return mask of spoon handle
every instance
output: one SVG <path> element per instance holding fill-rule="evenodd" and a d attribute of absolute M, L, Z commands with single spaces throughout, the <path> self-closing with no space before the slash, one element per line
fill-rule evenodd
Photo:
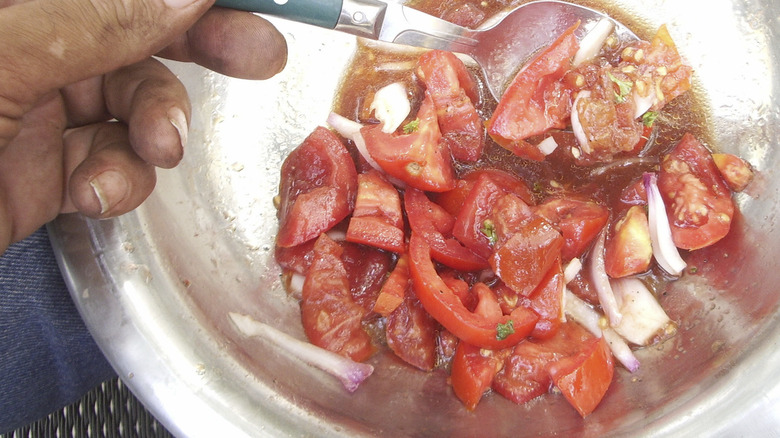
<path fill-rule="evenodd" d="M 343 0 L 217 0 L 216 5 L 223 7 L 271 15 L 307 24 L 330 29 L 335 28 L 341 15 Z"/>

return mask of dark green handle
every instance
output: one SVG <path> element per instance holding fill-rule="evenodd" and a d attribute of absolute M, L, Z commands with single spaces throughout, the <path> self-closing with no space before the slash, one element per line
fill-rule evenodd
<path fill-rule="evenodd" d="M 335 28 L 342 10 L 342 0 L 217 0 L 216 5 L 229 8 L 261 13 L 330 29 Z"/>

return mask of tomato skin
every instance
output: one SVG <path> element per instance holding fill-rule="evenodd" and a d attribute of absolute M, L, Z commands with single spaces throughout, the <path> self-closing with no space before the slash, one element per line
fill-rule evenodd
<path fill-rule="evenodd" d="M 729 231 L 735 208 L 731 195 L 731 191 L 719 172 L 710 153 L 693 135 L 686 133 L 672 151 L 662 159 L 658 180 L 658 186 L 664 200 L 671 228 L 673 240 L 676 246 L 683 249 L 694 250 L 711 245 L 725 236 Z"/>
<path fill-rule="evenodd" d="M 473 411 L 486 391 L 490 388 L 498 368 L 501 364 L 501 360 L 491 351 L 485 351 L 475 346 L 459 341 L 452 363 L 450 379 L 454 392 L 468 410 Z"/>
<path fill-rule="evenodd" d="M 398 253 L 402 253 L 404 249 L 403 214 L 402 214 L 400 197 L 397 190 L 376 170 L 371 170 L 357 176 L 358 186 L 355 207 L 346 234 L 346 240 L 353 242 L 368 245 Z"/>
<path fill-rule="evenodd" d="M 567 197 L 550 198 L 535 208 L 535 212 L 549 221 L 562 235 L 564 239 L 564 245 L 561 251 L 564 262 L 568 261 L 583 254 L 607 223 L 609 216 L 609 210 L 593 201 Z"/>
<path fill-rule="evenodd" d="M 560 256 L 564 241 L 562 235 L 545 219 L 532 213 L 520 199 L 512 195 L 505 195 L 497 201 L 492 218 L 498 238 L 493 254 L 488 261 L 495 274 L 508 286 L 523 296 L 528 296 L 541 282 L 544 277 Z"/>
<path fill-rule="evenodd" d="M 387 316 L 392 312 L 402 303 L 407 292 L 411 286 L 411 281 L 409 272 L 408 255 L 404 253 L 397 261 L 395 266 L 387 279 L 383 284 L 374 306 L 373 311 L 383 316 Z"/>
<path fill-rule="evenodd" d="M 438 324 L 425 310 L 413 291 L 410 284 L 404 299 L 396 309 L 387 316 L 386 335 L 388 345 L 395 354 L 407 363 L 421 370 L 430 371 L 435 367 L 437 354 L 437 332 Z"/>
<path fill-rule="evenodd" d="M 422 237 L 413 232 L 409 244 L 410 270 L 417 296 L 428 313 L 442 325 L 460 339 L 470 344 L 483 348 L 499 349 L 514 345 L 526 336 L 532 331 L 538 317 L 530 310 L 520 307 L 508 315 L 503 315 L 496 319 L 470 312 L 455 293 L 449 288 L 437 273 L 431 259 L 429 246 Z M 498 324 L 505 325 L 512 321 L 514 332 L 501 339 L 497 337 Z"/>
<path fill-rule="evenodd" d="M 415 189 L 407 189 L 404 196 L 404 204 L 412 231 L 422 236 L 431 248 L 432 257 L 441 263 L 453 268 L 465 271 L 479 270 L 488 267 L 487 261 L 482 257 L 463 245 L 451 236 L 452 228 L 456 220 L 441 207 L 429 200 L 425 193 Z"/>
<path fill-rule="evenodd" d="M 478 160 L 482 154 L 485 145 L 484 126 L 480 117 L 474 105 L 478 98 L 477 86 L 464 64 L 452 53 L 439 50 L 431 50 L 422 55 L 418 62 L 417 75 L 421 78 L 433 100 L 443 141 L 448 147 L 455 159 L 470 162 Z"/>
<path fill-rule="evenodd" d="M 278 247 L 292 247 L 317 237 L 345 218 L 353 210 L 357 188 L 357 174 L 354 163 L 345 146 L 334 133 L 323 127 L 318 127 L 286 158 L 281 168 L 280 201 L 279 215 L 280 227 L 276 241 Z"/>
<path fill-rule="evenodd" d="M 488 134 L 500 145 L 521 157 L 539 161 L 544 160 L 544 155 L 535 147 L 531 147 L 523 140 L 533 135 L 540 134 L 551 128 L 561 129 L 566 127 L 571 108 L 571 90 L 563 86 L 560 80 L 571 65 L 571 59 L 580 47 L 573 33 L 579 25 L 578 23 L 565 31 L 551 46 L 543 51 L 522 69 L 513 80 L 501 98 L 492 116 L 486 124 Z"/>
<path fill-rule="evenodd" d="M 301 314 L 304 330 L 310 342 L 315 345 L 357 361 L 364 361 L 377 350 L 367 332 L 363 329 L 362 322 L 365 310 L 353 300 L 347 271 L 341 258 L 343 251 L 342 247 L 323 233 L 315 243 L 313 261 L 303 285 L 301 304 Z"/>
<path fill-rule="evenodd" d="M 388 175 L 395 177 L 412 187 L 427 191 L 440 192 L 452 189 L 455 185 L 455 175 L 450 152 L 447 147 L 441 140 L 441 134 L 434 105 L 430 95 L 427 91 L 417 114 L 419 124 L 415 132 L 408 134 L 388 134 L 383 132 L 380 125 L 365 126 L 361 130 L 369 154 Z"/>
<path fill-rule="evenodd" d="M 392 258 L 390 253 L 371 247 L 348 242 L 341 242 L 342 252 L 341 258 L 347 271 L 351 294 L 354 302 L 360 305 L 364 310 L 364 317 L 372 311 L 383 284 L 392 265 Z"/>
<path fill-rule="evenodd" d="M 607 239 L 605 249 L 605 267 L 608 275 L 613 278 L 620 278 L 645 272 L 649 267 L 652 260 L 652 246 L 647 216 L 644 206 L 635 205 L 630 207 L 622 217 L 616 222 Z"/>
<path fill-rule="evenodd" d="M 563 321 L 563 307 L 564 281 L 563 268 L 559 258 L 539 285 L 526 300 L 528 300 L 527 306 L 540 316 L 530 336 L 537 339 L 548 339 L 555 335 Z"/>
<path fill-rule="evenodd" d="M 579 355 L 563 359 L 551 366 L 550 373 L 555 384 L 573 407 L 578 411 L 583 418 L 592 413 L 603 397 L 612 382 L 614 371 L 613 357 L 606 340 L 602 337 L 593 339 L 583 350 Z"/>

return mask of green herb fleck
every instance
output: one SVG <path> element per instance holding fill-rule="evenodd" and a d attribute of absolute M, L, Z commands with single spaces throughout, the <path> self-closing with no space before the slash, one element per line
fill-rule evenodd
<path fill-rule="evenodd" d="M 404 125 L 402 129 L 405 134 L 410 134 L 415 132 L 418 130 L 420 121 L 419 119 L 415 119 Z"/>
<path fill-rule="evenodd" d="M 534 182 L 532 190 L 535 193 L 541 193 L 544 191 L 544 187 L 542 183 L 537 181 L 538 182 Z"/>
<path fill-rule="evenodd" d="M 504 324 L 498 323 L 496 328 L 497 332 L 496 335 L 496 339 L 500 341 L 505 339 L 511 335 L 515 333 L 512 320 L 510 320 Z"/>
<path fill-rule="evenodd" d="M 489 240 L 491 244 L 495 244 L 497 241 L 497 236 L 494 223 L 490 219 L 486 219 L 483 224 L 481 231 Z"/>
<path fill-rule="evenodd" d="M 658 116 L 658 112 L 650 111 L 646 111 L 642 116 L 642 121 L 644 125 L 645 126 L 649 127 L 653 126 L 654 123 Z"/>
<path fill-rule="evenodd" d="M 615 92 L 615 98 L 617 103 L 624 103 L 627 99 L 627 98 L 633 87 L 633 82 L 629 80 L 623 80 L 616 77 L 609 72 L 607 72 L 609 79 L 618 86 L 619 92 Z"/>

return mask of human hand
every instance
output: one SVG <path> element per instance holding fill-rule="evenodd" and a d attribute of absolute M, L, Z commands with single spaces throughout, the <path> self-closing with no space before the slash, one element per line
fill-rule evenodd
<path fill-rule="evenodd" d="M 95 218 L 113 217 L 135 209 L 151 192 L 155 183 L 155 167 L 172 168 L 182 158 L 190 116 L 190 105 L 184 87 L 171 72 L 150 55 L 155 54 L 177 60 L 195 62 L 223 74 L 250 79 L 266 79 L 282 69 L 286 61 L 286 45 L 283 36 L 268 22 L 254 14 L 218 8 L 209 9 L 214 0 L 38 0 L 14 4 L 14 0 L 0 0 L 0 113 L 0 253 L 61 213 L 78 211 Z"/>

